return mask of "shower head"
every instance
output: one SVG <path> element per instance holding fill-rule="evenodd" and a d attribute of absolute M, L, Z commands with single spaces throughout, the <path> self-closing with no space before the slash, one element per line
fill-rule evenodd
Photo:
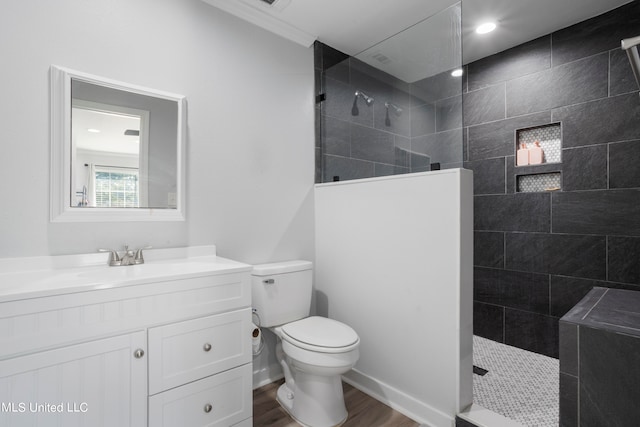
<path fill-rule="evenodd" d="M 403 110 L 402 108 L 394 104 L 389 102 L 385 102 L 385 106 L 387 109 L 388 110 L 390 106 L 393 110 L 394 110 L 396 115 L 399 116 L 402 114 Z"/>
<path fill-rule="evenodd" d="M 374 101 L 374 98 L 367 95 L 363 92 L 361 91 L 356 91 L 355 94 L 356 100 L 359 96 L 360 97 L 364 99 L 366 104 L 368 105 L 372 105 Z"/>

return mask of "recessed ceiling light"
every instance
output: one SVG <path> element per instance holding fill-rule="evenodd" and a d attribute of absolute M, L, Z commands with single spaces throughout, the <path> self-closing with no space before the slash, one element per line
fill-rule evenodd
<path fill-rule="evenodd" d="M 480 25 L 476 28 L 476 33 L 481 34 L 485 34 L 490 32 L 496 29 L 496 24 L 492 22 L 488 22 Z"/>
<path fill-rule="evenodd" d="M 451 72 L 451 76 L 455 77 L 459 77 L 463 75 L 463 69 L 456 69 Z"/>
<path fill-rule="evenodd" d="M 92 128 L 87 129 L 88 132 L 93 133 L 98 133 L 102 132 L 98 129 Z"/>

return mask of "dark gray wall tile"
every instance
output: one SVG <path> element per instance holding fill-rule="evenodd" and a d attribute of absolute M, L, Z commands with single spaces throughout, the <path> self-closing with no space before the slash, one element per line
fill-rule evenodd
<path fill-rule="evenodd" d="M 376 95 L 385 96 L 384 100 L 395 102 L 408 107 L 410 104 L 410 84 L 377 68 L 374 67 L 356 58 L 352 57 L 350 59 L 351 85 L 358 86 L 360 90 L 369 91 Z"/>
<path fill-rule="evenodd" d="M 517 116 L 534 112 L 547 110 L 555 107 L 579 103 L 605 97 L 608 95 L 608 52 L 598 55 L 508 81 L 506 87 L 507 117 Z"/>
<path fill-rule="evenodd" d="M 474 195 L 487 194 L 505 194 L 505 158 L 496 158 L 494 159 L 481 160 L 469 162 L 465 162 L 465 168 L 474 171 L 473 179 L 474 189 Z"/>
<path fill-rule="evenodd" d="M 494 122 L 476 126 L 471 126 L 468 130 L 469 160 L 478 160 L 490 158 L 515 155 L 515 129 L 527 128 L 551 123 L 551 112 L 543 112 Z"/>
<path fill-rule="evenodd" d="M 573 323 L 565 322 L 561 319 L 559 322 L 559 357 L 560 373 L 568 374 L 577 377 L 579 372 L 578 359 L 578 326 Z"/>
<path fill-rule="evenodd" d="M 323 124 L 323 117 L 321 113 L 321 109 L 319 104 L 316 104 L 316 107 L 314 109 L 314 126 L 315 148 L 321 148 L 322 144 L 322 133 L 321 135 Z"/>
<path fill-rule="evenodd" d="M 386 108 L 383 100 L 380 100 L 380 104 L 374 104 L 374 127 L 377 129 L 407 137 L 409 137 L 411 133 L 411 113 L 410 109 L 398 106 L 401 110 L 397 110 L 392 107 Z"/>
<path fill-rule="evenodd" d="M 620 39 L 636 36 L 640 27 L 640 2 L 634 1 L 626 5 L 604 14 L 563 29 L 552 34 L 552 48 L 553 66 L 565 63 L 620 47 Z"/>
<path fill-rule="evenodd" d="M 512 270 L 563 275 L 595 279 L 606 279 L 606 238 L 602 236 L 563 235 L 532 233 L 505 233 L 505 268 Z"/>
<path fill-rule="evenodd" d="M 638 90 L 638 85 L 634 76 L 627 53 L 620 49 L 616 49 L 609 52 L 610 56 L 610 96 L 613 96 Z"/>
<path fill-rule="evenodd" d="M 578 378 L 562 373 L 560 375 L 559 404 L 559 427 L 579 427 L 578 418 Z M 559 359 L 562 361 L 562 354 Z"/>
<path fill-rule="evenodd" d="M 549 312 L 549 275 L 510 271 L 499 269 L 492 269 L 481 267 L 474 267 L 474 300 L 484 303 L 519 309 L 545 314 Z"/>
<path fill-rule="evenodd" d="M 505 311 L 505 344 L 513 346 L 552 357 L 558 358 L 558 318 L 536 313 L 528 312 L 506 308 Z"/>
<path fill-rule="evenodd" d="M 579 383 L 579 401 L 581 426 L 588 427 L 615 426 L 634 426 L 640 419 L 640 389 L 638 385 L 640 381 L 640 365 L 638 361 L 640 354 L 640 342 L 638 338 L 622 334 L 580 326 L 579 333 L 580 368 Z"/>
<path fill-rule="evenodd" d="M 314 171 L 315 179 L 315 183 L 321 183 L 325 181 L 323 181 L 322 170 L 322 152 L 320 148 L 316 147 L 315 150 L 315 173 Z"/>
<path fill-rule="evenodd" d="M 556 106 L 554 96 L 553 74 L 551 69 L 547 69 L 542 71 L 524 76 L 519 78 L 507 81 L 506 86 L 506 95 L 507 117 L 518 116 L 551 109 Z"/>
<path fill-rule="evenodd" d="M 609 144 L 609 188 L 635 188 L 640 187 L 640 140 L 629 141 Z"/>
<path fill-rule="evenodd" d="M 468 133 L 468 128 L 463 128 L 463 161 L 468 161 L 469 159 L 469 154 Z"/>
<path fill-rule="evenodd" d="M 436 113 L 434 104 L 424 104 L 422 105 L 411 109 L 411 136 L 415 137 L 434 133 L 436 129 L 435 127 Z"/>
<path fill-rule="evenodd" d="M 462 95 L 457 96 L 441 100 L 436 102 L 435 106 L 436 110 L 436 131 L 440 132 L 460 128 L 462 128 Z"/>
<path fill-rule="evenodd" d="M 409 167 L 399 167 L 397 166 L 378 163 L 374 163 L 374 174 L 376 177 L 381 176 L 385 176 L 402 174 L 409 173 Z"/>
<path fill-rule="evenodd" d="M 463 138 L 462 133 L 462 129 L 455 129 L 450 131 L 440 132 L 411 139 L 412 151 L 416 153 L 425 154 L 429 156 L 431 162 L 438 162 L 444 164 L 461 163 L 463 152 L 462 142 Z"/>
<path fill-rule="evenodd" d="M 561 318 L 586 296 L 593 287 L 606 286 L 608 282 L 562 276 L 551 275 L 551 297 L 550 314 Z"/>
<path fill-rule="evenodd" d="M 607 144 L 598 145 L 571 149 L 566 149 L 562 151 L 563 166 L 562 187 L 563 191 L 599 189 L 607 189 Z"/>
<path fill-rule="evenodd" d="M 550 232 L 550 194 L 546 193 L 517 193 L 519 194 L 474 196 L 474 230 L 496 231 Z"/>
<path fill-rule="evenodd" d="M 492 84 L 515 78 L 550 68 L 551 62 L 551 36 L 548 35 L 469 64 L 468 69 L 468 80 L 469 90 L 476 90 Z"/>
<path fill-rule="evenodd" d="M 464 125 L 469 126 L 499 120 L 505 118 L 505 84 L 498 84 L 489 87 L 464 94 L 463 99 L 463 105 Z"/>
<path fill-rule="evenodd" d="M 474 266 L 478 266 L 496 268 L 504 268 L 504 233 L 500 232 L 490 232 L 474 231 Z"/>
<path fill-rule="evenodd" d="M 480 302 L 474 301 L 473 310 L 473 333 L 478 336 L 500 342 L 504 342 L 504 307 L 494 305 L 486 304 Z"/>
<path fill-rule="evenodd" d="M 411 84 L 411 106 L 417 106 L 456 96 L 462 94 L 462 78 L 451 76 L 451 71 L 444 72 L 415 82 Z"/>
<path fill-rule="evenodd" d="M 357 159 L 366 160 L 393 165 L 395 164 L 396 154 L 394 144 L 394 138 L 392 134 L 363 126 L 356 125 L 352 125 L 350 129 L 351 139 L 351 157 Z"/>
<path fill-rule="evenodd" d="M 403 137 L 398 135 L 394 135 L 395 157 L 395 165 L 399 167 L 403 167 L 410 168 L 410 158 L 411 142 L 410 138 Z"/>
<path fill-rule="evenodd" d="M 350 121 L 372 127 L 373 125 L 373 106 L 367 106 L 365 102 L 361 99 L 356 99 L 353 87 L 345 83 L 329 78 L 325 78 L 325 89 L 326 99 L 322 104 L 322 112 L 325 116 L 329 116 L 346 121 Z"/>
<path fill-rule="evenodd" d="M 618 282 L 637 284 L 640 285 L 640 238 L 636 237 L 624 237 L 608 236 L 608 280 Z"/>
<path fill-rule="evenodd" d="M 604 53 L 552 68 L 553 79 L 553 106 L 560 106 L 574 104 L 588 101 L 608 96 L 608 52 Z"/>
<path fill-rule="evenodd" d="M 461 418 L 457 416 L 456 415 L 455 422 L 455 427 L 477 427 L 477 425 Z"/>
<path fill-rule="evenodd" d="M 339 180 L 347 180 L 374 177 L 374 163 L 372 162 L 330 155 L 324 155 L 323 178 L 325 183 L 333 181 L 333 177 L 339 177 Z"/>
<path fill-rule="evenodd" d="M 416 152 L 412 150 L 410 153 L 409 162 L 410 160 L 410 168 L 411 172 L 422 172 L 430 170 L 431 158 L 427 154 L 421 153 Z"/>
<path fill-rule="evenodd" d="M 595 190 L 583 192 L 557 192 L 552 194 L 552 221 L 554 233 L 591 234 L 640 236 L 640 190 Z"/>
<path fill-rule="evenodd" d="M 318 66 L 324 71 L 328 70 L 338 64 L 342 64 L 349 59 L 349 55 L 342 52 L 325 44 L 318 42 L 314 43 L 314 51 L 316 63 L 316 66 Z M 318 60 L 319 58 L 321 61 L 318 65 Z"/>
<path fill-rule="evenodd" d="M 325 154 L 337 155 L 346 157 L 350 156 L 351 149 L 350 134 L 350 122 L 323 115 L 321 116 L 321 133 L 322 149 Z"/>
<path fill-rule="evenodd" d="M 563 131 L 563 147 L 572 147 L 627 140 L 640 138 L 640 98 L 637 93 L 631 93 L 575 105 L 559 108 L 552 111 L 553 121 L 562 121 Z"/>

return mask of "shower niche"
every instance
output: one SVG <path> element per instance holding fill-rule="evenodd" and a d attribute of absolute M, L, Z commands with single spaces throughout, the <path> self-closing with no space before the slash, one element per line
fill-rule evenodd
<path fill-rule="evenodd" d="M 524 166 L 554 163 L 561 163 L 562 149 L 562 140 L 561 123 L 553 123 L 551 124 L 516 130 L 516 166 Z M 521 156 L 521 154 L 528 154 L 528 156 Z"/>
<path fill-rule="evenodd" d="M 515 154 L 514 158 L 515 166 L 515 190 L 522 193 L 555 191 L 562 190 L 562 175 L 560 170 L 562 162 L 562 133 L 561 122 L 515 130 Z"/>

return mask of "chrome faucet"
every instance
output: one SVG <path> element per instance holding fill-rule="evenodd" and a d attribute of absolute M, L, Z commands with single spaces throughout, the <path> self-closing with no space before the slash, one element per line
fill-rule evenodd
<path fill-rule="evenodd" d="M 98 249 L 98 252 L 109 252 L 110 254 L 108 265 L 111 266 L 124 266 L 144 264 L 143 250 L 152 248 L 150 246 L 142 247 L 135 252 L 129 249 L 128 245 L 124 245 L 124 251 L 121 256 L 117 251 L 109 249 Z"/>

